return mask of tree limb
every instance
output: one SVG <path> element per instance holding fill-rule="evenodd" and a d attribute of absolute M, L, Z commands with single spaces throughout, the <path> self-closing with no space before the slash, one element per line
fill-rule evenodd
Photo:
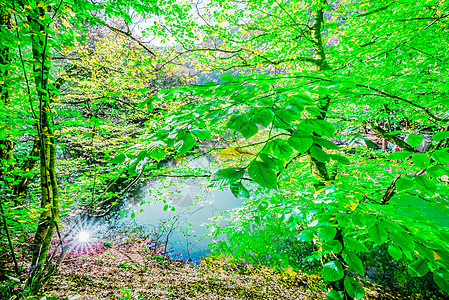
<path fill-rule="evenodd" d="M 144 49 L 150 54 L 154 57 L 156 57 L 156 54 L 146 46 L 138 39 L 134 37 L 128 32 L 123 31 L 110 25 L 106 23 L 103 25 L 105 26 L 110 29 L 110 30 L 120 34 L 127 37 L 136 42 Z"/>

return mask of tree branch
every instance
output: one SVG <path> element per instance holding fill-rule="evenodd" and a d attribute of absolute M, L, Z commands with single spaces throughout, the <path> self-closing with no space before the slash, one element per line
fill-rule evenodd
<path fill-rule="evenodd" d="M 409 104 L 413 106 L 422 110 L 433 119 L 437 121 L 443 122 L 444 120 L 445 119 L 436 116 L 431 112 L 430 112 L 429 108 L 424 107 L 409 100 L 393 95 L 370 86 L 360 84 L 356 84 L 357 87 L 362 87 L 371 90 L 375 91 L 375 92 L 388 98 L 396 99 Z"/>
<path fill-rule="evenodd" d="M 146 46 L 138 39 L 134 37 L 128 32 L 123 31 L 107 24 L 108 23 L 103 24 L 112 31 L 113 31 L 127 37 L 136 42 L 150 54 L 154 57 L 156 57 L 156 54 Z"/>
<path fill-rule="evenodd" d="M 420 31 L 410 38 L 396 46 L 388 50 L 382 52 L 364 60 L 361 62 L 366 62 L 375 58 L 386 54 L 404 45 L 412 40 L 418 36 L 424 31 L 430 27 L 438 21 L 443 18 L 447 18 L 445 17 L 449 16 L 449 12 L 445 12 L 443 15 L 437 18 L 432 22 L 422 29 Z"/>

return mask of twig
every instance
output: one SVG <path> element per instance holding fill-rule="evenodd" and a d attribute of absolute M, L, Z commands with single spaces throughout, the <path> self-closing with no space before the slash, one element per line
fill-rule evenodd
<path fill-rule="evenodd" d="M 139 181 L 145 169 L 145 164 L 142 168 L 142 169 L 138 176 L 118 195 L 115 195 L 105 200 L 98 204 L 102 204 L 107 202 L 115 198 L 120 195 L 122 195 L 125 193 Z M 114 206 L 111 205 L 105 212 L 99 215 L 95 215 L 88 212 L 89 216 L 97 218 L 102 217 L 106 215 L 112 210 Z"/>
<path fill-rule="evenodd" d="M 395 184 L 397 180 L 403 176 L 402 174 L 396 177 L 387 189 L 386 193 L 385 194 L 382 198 L 381 203 L 381 205 L 387 205 L 392 196 L 394 195 L 396 191 L 396 187 Z"/>
<path fill-rule="evenodd" d="M 14 264 L 17 277 L 21 277 L 20 276 L 18 265 L 14 251 L 14 249 L 12 243 L 11 238 L 6 221 L 5 215 L 4 214 L 2 201 L 2 197 L 0 197 L 0 210 L 1 212 L 4 225 L 4 228 L 6 232 L 9 245 Z"/>
<path fill-rule="evenodd" d="M 434 24 L 441 19 L 443 19 L 449 16 L 449 12 L 445 12 L 444 14 L 437 18 L 432 22 L 425 27 L 416 33 L 416 34 L 405 41 L 394 47 L 390 49 L 377 54 L 362 61 L 365 62 L 369 61 L 375 58 L 386 54 L 404 45 L 412 40 L 417 37 L 420 33 L 424 31 L 430 27 Z"/>
<path fill-rule="evenodd" d="M 112 31 L 113 31 L 120 34 L 125 36 L 136 42 L 149 53 L 154 57 L 156 57 L 156 54 L 152 51 L 140 41 L 136 38 L 131 35 L 131 34 L 116 28 L 105 23 L 104 25 Z"/>

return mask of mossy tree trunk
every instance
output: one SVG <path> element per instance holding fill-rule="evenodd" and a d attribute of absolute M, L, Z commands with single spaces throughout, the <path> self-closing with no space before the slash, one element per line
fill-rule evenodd
<path fill-rule="evenodd" d="M 316 61 L 315 63 L 319 71 L 327 71 L 332 70 L 332 68 L 327 61 L 321 34 L 324 24 L 324 8 L 319 8 L 315 13 L 315 22 L 311 29 L 311 40 L 313 47 L 314 57 Z M 334 179 L 337 174 L 333 174 L 333 176 L 329 176 L 329 172 L 326 163 L 317 161 L 315 158 L 311 157 L 311 161 L 315 167 L 319 177 L 324 181 L 328 181 Z M 344 286 L 344 280 L 347 275 L 347 270 L 344 270 L 344 274 L 341 279 L 335 282 L 330 282 L 333 289 L 342 293 L 345 300 L 351 300 L 353 299 L 347 292 Z M 319 99 L 320 114 L 317 118 L 321 120 L 325 119 L 331 103 L 331 99 L 328 95 Z M 334 239 L 340 242 L 344 250 L 343 232 L 343 228 L 338 227 L 336 235 Z M 344 261 L 341 252 L 335 255 L 338 260 L 344 265 Z M 322 0 L 322 5 L 324 6 L 328 3 Z"/>
<path fill-rule="evenodd" d="M 36 231 L 32 248 L 32 263 L 30 275 L 27 285 L 33 291 L 37 291 L 40 287 L 41 282 L 43 278 L 46 262 L 52 239 L 56 230 L 59 212 L 59 203 L 58 190 L 55 171 L 55 139 L 52 128 L 51 117 L 51 104 L 49 86 L 48 82 L 49 76 L 49 67 L 50 61 L 49 57 L 48 36 L 47 34 L 48 28 L 43 21 L 48 17 L 43 9 L 37 6 L 33 13 L 28 15 L 28 21 L 35 35 L 32 41 L 33 69 L 33 77 L 36 88 L 39 107 L 38 136 L 40 163 L 41 197 L 41 210 L 38 227 Z"/>
<path fill-rule="evenodd" d="M 12 54 L 9 47 L 6 43 L 0 43 L 0 103 L 7 112 L 10 108 L 11 97 L 10 84 L 11 78 L 10 69 L 12 57 Z M 5 130 L 6 124 L 1 124 L 3 128 L 1 133 L 0 144 L 0 186 L 9 186 L 13 179 L 7 177 L 10 172 L 13 164 L 13 140 L 8 134 L 8 130 Z M 11 14 L 7 11 L 0 11 L 0 27 L 11 31 Z"/>

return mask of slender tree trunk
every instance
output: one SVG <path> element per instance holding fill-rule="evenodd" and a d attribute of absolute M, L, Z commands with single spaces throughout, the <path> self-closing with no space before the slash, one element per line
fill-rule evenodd
<path fill-rule="evenodd" d="M 315 22 L 311 30 L 311 40 L 313 47 L 314 55 L 318 69 L 321 71 L 332 70 L 326 59 L 322 40 L 321 31 L 323 25 L 324 9 L 317 9 L 315 17 Z M 316 169 L 319 176 L 325 181 L 330 180 L 329 174 L 325 163 L 320 162 L 313 158 L 311 158 L 312 162 Z M 320 100 L 320 115 L 317 119 L 325 119 L 330 103 L 330 97 L 326 96 Z"/>
<path fill-rule="evenodd" d="M 0 105 L 4 106 L 7 109 L 4 111 L 8 111 L 11 100 L 11 93 L 9 88 L 10 74 L 10 67 L 12 59 L 12 54 L 9 47 L 6 45 L 0 45 Z M 7 178 L 12 168 L 13 162 L 13 143 L 12 139 L 4 129 L 2 131 L 3 136 L 0 140 L 0 186 L 9 186 L 13 179 L 11 178 Z M 7 30 L 11 30 L 11 14 L 6 11 L 0 13 L 0 28 L 3 28 Z M 5 116 L 5 120 L 9 117 L 13 117 L 11 112 L 10 116 Z"/>
<path fill-rule="evenodd" d="M 317 66 L 320 71 L 325 71 L 332 70 L 331 66 L 328 64 L 325 53 L 321 33 L 324 22 L 324 9 L 321 8 L 316 11 L 315 22 L 311 30 L 311 39 L 315 58 L 317 62 Z M 344 269 L 344 276 L 339 281 L 330 283 L 334 290 L 342 292 L 345 300 L 354 300 L 346 291 L 344 285 L 344 280 L 347 275 L 347 271 Z M 312 162 L 315 166 L 319 176 L 326 181 L 331 179 L 327 168 L 326 163 L 320 162 L 312 158 Z M 328 96 L 319 99 L 320 116 L 316 118 L 323 120 L 326 118 L 327 112 L 331 103 L 331 98 Z M 339 227 L 336 235 L 334 239 L 340 242 L 344 248 L 344 244 L 342 234 L 343 229 Z M 341 252 L 336 254 L 336 258 L 343 263 L 343 260 Z M 323 5 L 327 4 L 326 0 L 322 0 Z"/>
<path fill-rule="evenodd" d="M 42 21 L 46 16 L 45 11 L 41 8 L 36 8 L 33 14 L 27 17 L 33 31 L 39 33 L 41 36 L 32 39 L 33 69 L 33 76 L 36 88 L 39 105 L 38 139 L 40 150 L 39 154 L 40 158 L 41 200 L 41 213 L 39 218 L 39 222 L 32 247 L 32 263 L 30 275 L 27 284 L 31 291 L 35 292 L 40 288 L 44 270 L 52 238 L 55 232 L 59 213 L 59 201 L 55 170 L 55 140 L 52 129 L 51 118 L 50 96 L 48 84 L 49 70 L 50 61 L 47 56 L 49 54 L 48 43 L 47 28 Z"/>

